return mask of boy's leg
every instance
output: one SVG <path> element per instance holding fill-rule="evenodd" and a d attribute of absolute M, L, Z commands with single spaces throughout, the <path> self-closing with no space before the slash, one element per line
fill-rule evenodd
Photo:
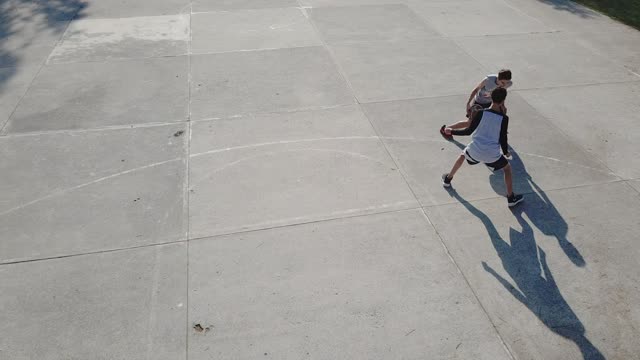
<path fill-rule="evenodd" d="M 466 120 L 460 121 L 451 125 L 446 125 L 442 127 L 447 128 L 454 130 L 457 129 L 463 129 L 468 128 L 471 124 L 471 120 L 479 110 L 488 108 L 490 106 L 486 105 L 483 105 L 478 103 L 474 103 L 474 105 L 469 109 Z M 442 129 L 441 128 L 441 133 L 443 133 Z M 445 136 L 445 134 L 442 135 Z"/>
<path fill-rule="evenodd" d="M 446 173 L 442 175 L 442 182 L 443 186 L 447 188 L 451 186 L 451 182 L 455 174 L 459 169 L 462 165 L 465 159 L 465 155 L 461 154 L 456 161 L 453 166 L 453 167 L 449 173 Z"/>
<path fill-rule="evenodd" d="M 524 199 L 523 195 L 518 195 L 513 192 L 512 179 L 512 172 L 511 167 L 512 166 L 508 165 L 504 167 L 504 174 L 505 184 L 508 192 L 507 201 L 508 206 L 511 207 L 515 206 L 523 201 Z"/>
<path fill-rule="evenodd" d="M 453 178 L 455 174 L 460 168 L 464 162 L 465 160 L 465 156 L 462 154 L 461 154 L 456 161 L 453 166 L 451 170 L 447 175 L 447 176 L 449 180 L 453 179 Z"/>
<path fill-rule="evenodd" d="M 513 195 L 512 173 L 512 170 L 510 164 L 508 164 L 503 168 L 504 174 L 504 179 L 507 191 L 507 196 L 509 197 Z"/>
<path fill-rule="evenodd" d="M 523 195 L 518 195 L 513 192 L 512 173 L 512 168 L 507 159 L 503 155 L 496 161 L 492 163 L 486 164 L 486 165 L 494 170 L 494 171 L 503 170 L 504 174 L 504 179 L 506 187 L 507 193 L 507 202 L 509 207 L 512 207 L 518 204 L 524 200 Z"/>

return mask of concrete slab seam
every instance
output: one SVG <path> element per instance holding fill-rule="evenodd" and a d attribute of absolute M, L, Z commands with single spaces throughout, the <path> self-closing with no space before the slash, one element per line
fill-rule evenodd
<path fill-rule="evenodd" d="M 454 37 L 447 36 L 447 35 L 437 30 L 437 27 L 431 26 L 429 20 L 424 17 L 416 13 L 417 15 L 426 25 L 431 27 L 442 36 L 442 38 L 446 39 L 452 42 L 457 48 L 476 62 L 480 67 L 480 68 L 484 70 L 486 75 L 487 74 L 491 73 L 496 70 L 488 70 L 483 63 L 482 63 L 467 51 L 456 41 Z M 408 5 L 410 9 L 415 12 L 411 7 L 410 3 L 409 5 Z"/>
<path fill-rule="evenodd" d="M 59 65 L 64 65 L 84 63 L 114 63 L 131 61 L 135 61 L 153 59 L 173 58 L 177 57 L 188 56 L 188 52 L 176 54 L 168 55 L 163 55 L 143 56 L 128 58 L 101 59 L 86 60 L 74 61 L 58 61 L 50 65 L 52 66 Z"/>
<path fill-rule="evenodd" d="M 555 85 L 543 87 L 521 88 L 510 90 L 510 92 L 514 92 L 534 90 L 539 90 L 556 89 L 576 87 L 618 84 L 636 83 L 640 81 L 640 80 L 623 80 L 621 81 L 600 82 L 596 83 L 575 84 L 561 85 Z M 373 104 L 386 103 L 400 101 L 409 101 L 414 100 L 433 99 L 451 97 L 459 96 L 464 95 L 468 96 L 468 93 L 456 93 L 454 94 L 439 95 L 429 96 L 413 97 L 403 98 L 393 98 L 382 100 L 367 101 L 363 101 L 362 104 Z"/>
<path fill-rule="evenodd" d="M 248 11 L 257 11 L 265 9 L 265 8 L 238 8 L 236 9 L 221 10 L 199 11 L 191 12 L 192 15 L 206 14 L 211 13 L 227 13 L 231 12 Z M 285 9 L 300 8 L 303 6 L 280 6 L 278 7 L 270 7 L 266 9 L 270 9 L 268 10 L 274 9 L 272 10 Z M 309 8 L 311 7 L 307 7 L 305 8 Z"/>
<path fill-rule="evenodd" d="M 543 22 L 539 19 L 535 17 L 530 15 L 524 11 L 518 8 L 511 5 L 505 0 L 501 0 L 502 3 L 509 8 L 522 15 L 529 18 L 542 25 L 547 28 L 549 26 Z"/>
<path fill-rule="evenodd" d="M 123 175 L 128 174 L 133 172 L 150 168 L 173 162 L 180 161 L 182 158 L 173 158 L 175 159 L 166 160 L 142 166 L 132 169 L 127 170 L 106 176 L 75 186 L 68 188 L 55 191 L 37 199 L 27 202 L 4 211 L 0 212 L 0 216 L 2 216 L 29 206 L 42 201 L 79 189 L 107 180 Z"/>
<path fill-rule="evenodd" d="M 457 42 L 455 38 L 448 38 L 457 48 L 472 59 L 483 69 L 484 69 L 485 73 L 483 76 L 486 76 L 486 74 L 495 73 L 499 69 L 489 69 L 481 62 L 475 57 L 468 52 L 467 50 L 462 47 L 462 45 Z M 447 38 L 446 35 L 445 38 Z"/>
<path fill-rule="evenodd" d="M 324 48 L 328 53 L 338 73 L 343 80 L 347 85 L 355 102 L 358 104 L 360 103 L 352 84 L 347 77 L 345 72 L 342 68 L 337 60 L 337 58 L 333 52 L 324 39 L 321 33 L 314 22 L 310 18 L 304 5 L 300 1 L 302 0 L 296 0 L 299 6 L 298 7 L 305 17 L 306 17 L 314 31 L 317 37 Z"/>
<path fill-rule="evenodd" d="M 511 359 L 515 360 L 515 359 L 508 348 L 504 340 L 483 305 L 464 274 L 450 253 L 442 238 L 435 227 L 426 214 L 423 208 L 421 206 L 420 210 L 429 226 L 432 228 L 438 237 L 447 255 L 465 281 L 469 289 L 478 302 L 482 310 L 494 329 L 495 332 L 503 347 Z M 391 153 L 384 141 L 381 141 L 382 145 L 400 173 L 408 188 L 409 188 L 417 203 L 421 205 L 421 203 L 417 195 L 411 186 L 403 169 L 399 165 L 391 154 Z M 379 137 L 378 131 L 369 117 L 365 110 L 361 106 L 361 110 L 365 115 L 365 116 L 378 136 Z"/>
<path fill-rule="evenodd" d="M 640 79 L 636 80 L 626 80 L 618 81 L 600 82 L 596 82 L 580 84 L 576 84 L 556 85 L 541 87 L 520 88 L 509 91 L 511 92 L 521 92 L 537 90 L 547 90 L 560 89 L 580 87 L 586 87 L 604 85 L 631 84 L 639 83 Z"/>
<path fill-rule="evenodd" d="M 311 142 L 327 140 L 354 140 L 379 139 L 379 136 L 346 136 L 344 137 L 337 137 L 315 138 L 305 139 L 287 140 L 268 142 L 245 145 L 211 150 L 189 155 L 192 157 L 196 157 L 223 152 L 243 149 L 247 149 L 265 146 L 274 145 L 280 145 L 298 143 Z"/>
<path fill-rule="evenodd" d="M 631 188 L 631 189 L 639 194 L 640 194 L 640 189 L 635 187 L 630 184 L 631 181 L 637 181 L 640 179 L 630 179 L 628 180 L 624 180 L 624 184 L 625 183 L 627 187 Z"/>
<path fill-rule="evenodd" d="M 190 119 L 194 122 L 221 120 L 226 120 L 253 116 L 256 115 L 281 114 L 288 114 L 306 111 L 336 109 L 348 106 L 352 106 L 355 104 L 338 104 L 340 105 L 318 106 L 312 106 L 293 109 L 287 109 L 274 111 L 252 112 L 219 117 L 206 117 L 199 119 Z M 622 81 L 619 81 L 596 83 L 561 85 L 533 88 L 527 88 L 512 90 L 510 91 L 514 92 L 534 90 L 557 89 L 573 87 L 619 84 L 635 83 L 640 81 L 640 80 L 626 80 Z M 358 102 L 358 104 L 381 104 L 399 101 L 408 101 L 415 100 L 434 99 L 452 97 L 464 95 L 469 95 L 466 93 L 459 93 L 453 94 L 413 97 L 405 98 L 394 98 L 382 100 L 368 101 Z"/>
<path fill-rule="evenodd" d="M 36 79 L 44 67 L 48 62 L 48 58 L 56 47 L 60 44 L 72 21 L 76 18 L 78 13 L 80 9 L 78 8 L 71 19 L 67 22 L 63 32 L 59 39 L 55 43 L 49 52 L 49 55 L 47 55 L 47 59 L 43 60 L 40 64 L 37 71 L 29 83 L 24 92 L 20 97 L 13 109 L 2 126 L 0 126 L 0 136 L 4 136 L 6 133 L 6 128 L 18 107 L 23 100 L 26 95 Z"/>
<path fill-rule="evenodd" d="M 216 55 L 236 53 L 258 52 L 265 51 L 275 50 L 296 49 L 310 48 L 317 47 L 322 47 L 319 45 L 304 45 L 302 46 L 298 46 L 276 47 L 264 47 L 252 49 L 240 49 L 220 51 L 209 51 L 197 52 L 191 54 L 193 55 Z"/>
<path fill-rule="evenodd" d="M 164 122 L 134 123 L 130 124 L 102 126 L 84 129 L 66 129 L 56 130 L 34 131 L 19 133 L 14 133 L 0 132 L 0 136 L 5 138 L 54 134 L 70 134 L 108 130 L 116 130 L 173 125 L 183 122 L 185 120 L 175 120 L 177 121 Z M 256 115 L 290 113 L 318 110 L 338 109 L 342 107 L 353 106 L 353 104 L 339 104 L 341 105 L 320 106 L 316 106 L 255 113 L 251 112 L 247 113 L 221 117 L 214 117 L 198 119 L 189 119 L 186 121 L 196 122 L 220 120 L 224 120 L 247 117 Z M 636 83 L 640 82 L 640 80 L 628 80 L 624 81 L 620 81 L 596 83 L 550 86 L 546 87 L 526 88 L 511 90 L 514 92 L 523 92 L 535 90 L 556 89 L 589 86 L 610 85 Z M 467 94 L 451 94 L 449 95 L 442 95 L 411 98 L 404 98 L 362 102 L 362 104 L 371 104 L 386 103 L 398 101 L 405 101 L 442 98 L 458 96 Z"/>
<path fill-rule="evenodd" d="M 316 219 L 310 219 L 315 215 L 297 217 L 262 223 L 247 225 L 247 227 L 272 223 L 273 224 L 279 221 L 284 221 L 299 220 L 299 222 L 269 226 L 258 228 L 250 228 L 235 230 L 209 235 L 205 235 L 188 239 L 189 242 L 195 241 L 212 240 L 220 237 L 224 237 L 232 235 L 253 233 L 263 231 L 293 227 L 302 225 L 322 223 L 338 220 L 357 218 L 402 212 L 415 210 L 419 210 L 421 206 L 416 206 L 387 210 L 390 207 L 405 204 L 413 204 L 416 202 L 412 201 L 404 201 L 395 203 L 378 205 L 362 208 L 344 210 L 331 213 L 332 217 Z M 357 213 L 368 210 L 373 211 L 366 213 Z"/>
<path fill-rule="evenodd" d="M 489 314 L 487 310 L 483 304 L 466 276 L 456 261 L 446 245 L 443 238 L 424 210 L 424 208 L 421 208 L 421 212 L 423 216 L 424 221 L 431 227 L 436 234 L 445 252 L 455 267 L 457 271 L 461 276 L 464 280 L 467 286 L 475 298 L 486 317 L 489 322 L 493 328 L 497 336 L 505 351 L 512 360 L 516 360 L 514 355 L 509 348 Z"/>
<path fill-rule="evenodd" d="M 292 109 L 286 109 L 274 111 L 252 112 L 219 117 L 206 117 L 199 119 L 191 119 L 191 121 L 196 122 L 220 120 L 226 120 L 230 119 L 248 117 L 256 115 L 279 114 L 319 110 L 337 109 L 343 107 L 352 106 L 355 104 L 338 104 L 340 105 L 318 106 L 303 107 Z M 511 92 L 515 92 L 535 90 L 555 89 L 588 86 L 624 84 L 640 82 L 640 80 L 625 80 L 623 81 L 619 81 L 595 83 L 578 84 L 549 86 L 545 87 L 526 88 L 522 88 L 511 90 Z M 458 93 L 454 94 L 428 96 L 399 98 L 395 98 L 380 100 L 358 102 L 358 104 L 380 104 L 401 101 L 406 101 L 443 98 L 460 96 L 463 95 L 469 95 L 466 93 Z"/>
<path fill-rule="evenodd" d="M 278 141 L 259 143 L 216 149 L 188 155 L 191 157 L 197 157 L 224 152 L 267 146 L 278 145 L 323 141 L 342 140 L 394 140 L 401 141 L 424 142 L 448 143 L 448 141 L 440 139 L 433 139 L 406 137 L 365 136 L 347 136 L 345 137 L 336 137 L 314 138 Z M 580 167 L 590 170 L 618 177 L 614 172 L 600 169 L 560 159 L 542 155 L 524 152 L 520 152 L 519 154 L 527 156 L 539 158 L 550 161 L 563 163 L 568 165 Z M 565 141 L 572 142 L 569 138 Z M 387 153 L 391 156 L 389 152 Z"/>
<path fill-rule="evenodd" d="M 191 122 L 199 122 L 221 120 L 226 120 L 246 117 L 250 118 L 256 115 L 283 114 L 290 114 L 300 112 L 319 110 L 325 110 L 338 109 L 344 107 L 353 106 L 357 103 L 353 102 L 355 103 L 346 104 L 330 105 L 312 106 L 303 107 L 291 109 L 282 109 L 273 111 L 255 112 L 249 112 L 219 117 L 206 117 L 199 119 L 192 119 Z"/>
<path fill-rule="evenodd" d="M 304 16 L 308 19 L 310 18 L 309 16 L 308 9 L 312 9 L 312 7 L 310 7 L 300 6 L 299 8 L 302 12 Z"/>
<path fill-rule="evenodd" d="M 475 35 L 464 36 L 448 37 L 455 42 L 455 39 L 474 38 L 496 37 L 513 36 L 535 35 L 544 34 L 559 34 L 563 35 L 565 34 L 570 35 L 570 33 L 565 31 L 559 30 L 553 31 L 546 31 L 523 33 L 495 34 L 485 35 L 481 35 L 473 36 Z M 607 61 L 614 65 L 620 69 L 639 77 L 640 75 L 615 60 L 611 60 L 608 56 L 596 50 L 589 48 L 578 43 L 576 43 L 576 46 L 583 48 L 594 55 Z M 619 81 L 622 82 L 630 82 L 635 80 L 629 81 Z M 565 85 L 568 86 L 573 86 L 571 85 Z M 581 84 L 576 84 L 577 86 Z"/>
<path fill-rule="evenodd" d="M 584 184 L 547 190 L 543 190 L 542 193 L 546 194 L 550 193 L 563 191 L 577 189 L 599 186 L 605 185 L 609 185 L 621 183 L 628 183 L 629 180 L 612 180 L 598 183 Z M 449 206 L 460 204 L 466 204 L 483 202 L 490 201 L 500 198 L 506 198 L 500 194 L 499 196 L 486 197 L 465 201 L 453 201 L 453 202 L 421 206 L 423 209 L 440 207 Z M 524 195 L 537 193 L 534 190 L 529 192 L 518 193 Z"/>
<path fill-rule="evenodd" d="M 185 359 L 188 359 L 189 339 L 189 328 L 190 330 L 189 321 L 189 247 L 190 225 L 191 225 L 190 218 L 190 153 L 192 133 L 192 126 L 191 122 L 187 122 L 187 137 L 185 142 L 186 150 L 186 168 L 183 194 L 184 198 L 183 204 L 184 208 L 183 213 L 185 217 L 186 225 L 186 232 L 185 236 L 186 240 L 186 295 L 185 300 L 186 304 L 185 331 L 186 346 L 185 347 Z"/>
<path fill-rule="evenodd" d="M 150 298 L 149 302 L 151 310 L 157 308 L 158 294 L 158 290 L 160 273 L 159 262 L 159 251 L 156 250 L 154 253 L 154 260 L 152 263 L 153 274 L 152 277 L 152 283 L 149 289 L 150 293 L 149 294 Z M 146 352 L 146 359 L 153 359 L 152 353 L 153 349 L 152 336 L 153 331 L 146 331 L 146 341 L 147 345 Z M 147 320 L 146 329 L 155 329 L 156 317 L 154 311 L 150 311 Z"/>
<path fill-rule="evenodd" d="M 180 9 L 178 13 L 179 15 L 186 14 L 184 15 L 188 14 L 190 17 L 192 13 L 192 1 L 189 1 L 188 4 L 187 4 Z"/>
<path fill-rule="evenodd" d="M 190 279 L 189 274 L 190 265 L 189 260 L 189 241 L 191 221 L 190 220 L 190 159 L 191 145 L 193 129 L 191 121 L 192 83 L 192 50 L 193 32 L 192 28 L 193 10 L 193 1 L 189 0 L 189 38 L 187 46 L 188 53 L 187 57 L 188 67 L 187 79 L 188 85 L 187 125 L 187 136 L 185 141 L 186 151 L 186 161 L 184 197 L 184 203 L 185 208 L 183 212 L 185 217 L 186 225 L 186 283 L 185 290 L 186 294 L 185 299 L 186 304 L 185 315 L 185 359 L 188 360 L 189 356 L 189 317 L 190 313 L 189 296 L 189 283 Z"/>
<path fill-rule="evenodd" d="M 481 63 L 461 46 L 455 39 L 458 38 L 472 38 L 495 37 L 514 35 L 528 35 L 541 34 L 568 33 L 561 30 L 540 31 L 517 33 L 499 34 L 477 35 L 455 36 L 449 36 L 438 31 L 437 28 L 433 27 L 443 38 L 448 39 L 454 42 L 458 48 L 477 62 L 483 69 L 487 70 L 482 63 Z M 634 75 L 640 77 L 640 74 L 637 73 L 616 61 L 610 60 L 606 55 L 594 50 L 583 47 L 587 50 L 609 61 L 620 68 L 625 70 Z M 548 26 L 540 20 L 508 4 L 505 0 L 501 0 L 506 6 L 519 13 L 528 17 L 545 26 Z M 416 15 L 428 25 L 431 23 L 426 19 L 418 14 Z M 409 8 L 411 8 L 411 4 L 408 4 Z"/>
<path fill-rule="evenodd" d="M 187 238 L 182 239 L 157 243 L 140 245 L 125 247 L 92 251 L 69 254 L 62 255 L 28 259 L 10 260 L 4 260 L 0 262 L 0 266 L 11 265 L 35 262 L 62 259 L 83 256 L 90 255 L 105 254 L 109 253 L 141 249 L 158 246 L 162 246 L 181 243 L 187 243 Z"/>
<path fill-rule="evenodd" d="M 184 196 L 183 205 L 183 215 L 187 221 L 185 235 L 188 240 L 189 236 L 189 203 L 189 192 L 190 188 L 189 184 L 190 180 L 190 151 L 192 134 L 192 130 L 191 123 L 188 121 L 186 130 L 187 134 L 185 141 L 183 150 L 185 157 L 185 178 L 183 184 L 183 192 Z"/>
<path fill-rule="evenodd" d="M 255 155 L 247 156 L 226 164 L 220 167 L 207 171 L 207 173 L 195 181 L 191 182 L 189 190 L 191 190 L 199 183 L 205 180 L 212 175 L 247 161 L 266 156 L 276 155 L 285 153 L 305 151 L 324 152 L 347 155 L 355 158 L 359 158 L 380 164 L 381 166 L 386 167 L 387 165 L 379 160 L 354 152 L 333 149 L 319 148 L 308 148 L 304 149 L 290 149 L 279 151 L 265 152 Z"/>
<path fill-rule="evenodd" d="M 118 125 L 111 125 L 92 128 L 80 129 L 65 129 L 55 130 L 33 131 L 14 133 L 8 133 L 1 136 L 5 138 L 14 138 L 34 136 L 48 135 L 65 134 L 72 135 L 84 133 L 107 131 L 113 131 L 131 129 L 146 128 L 168 126 L 181 124 L 185 120 L 177 120 L 179 121 L 167 122 L 157 122 L 141 123 Z"/>
<path fill-rule="evenodd" d="M 268 230 L 284 228 L 307 224 L 320 223 L 344 219 L 355 218 L 407 211 L 418 210 L 419 206 L 397 209 L 377 211 L 361 214 L 349 214 L 345 216 L 339 216 L 282 225 L 277 225 L 270 227 L 233 231 L 219 234 L 202 236 L 189 239 L 184 238 L 176 240 L 158 243 L 139 245 L 109 249 L 68 254 L 56 256 L 29 259 L 9 260 L 0 261 L 0 266 L 59 259 L 89 255 L 108 253 L 160 246 L 183 243 L 187 246 L 190 241 L 195 241 L 204 240 L 238 234 L 250 233 Z M 394 205 L 409 203 L 414 203 L 412 202 L 402 202 L 391 204 L 385 204 L 367 208 L 352 209 L 345 211 L 355 213 L 368 209 L 373 210 L 386 209 Z M 374 209 L 376 207 L 379 209 Z"/>
<path fill-rule="evenodd" d="M 342 211 L 346 216 L 338 216 L 340 212 L 333 212 L 334 217 L 330 217 L 314 220 L 306 219 L 306 221 L 260 228 L 248 229 L 244 229 L 211 235 L 201 236 L 189 239 L 184 238 L 173 241 L 141 245 L 94 251 L 39 258 L 20 260 L 16 260 L 0 262 L 0 266 L 64 258 L 121 251 L 180 243 L 194 241 L 211 239 L 231 235 L 257 232 L 267 230 L 291 227 L 305 224 L 320 223 L 342 219 L 356 218 L 415 210 L 428 208 L 443 207 L 459 204 L 458 202 L 411 207 L 379 211 L 376 210 L 386 209 L 393 206 L 414 203 L 414 201 L 405 201 L 401 202 L 374 206 L 364 208 L 353 209 Z M 579 185 L 567 188 L 555 189 L 544 191 L 546 193 L 556 192 L 566 190 L 600 185 L 602 184 L 588 184 L 584 185 Z M 503 196 L 491 197 L 473 200 L 468 202 L 479 202 L 492 201 Z M 629 180 L 616 180 L 605 184 L 613 184 L 623 182 L 628 184 Z M 299 217 L 283 220 L 305 220 L 305 217 Z M 374 210 L 373 212 L 358 214 L 356 213 L 367 210 Z M 314 215 L 306 216 L 306 218 L 313 217 Z M 263 223 L 252 225 L 263 225 Z"/>
<path fill-rule="evenodd" d="M 591 152 L 587 150 L 584 146 L 579 143 L 575 142 L 570 138 L 566 132 L 565 132 L 559 127 L 548 117 L 541 113 L 533 104 L 528 101 L 526 97 L 522 96 L 520 97 L 544 119 L 554 128 L 555 128 L 560 135 L 564 137 L 565 141 L 572 143 L 580 149 L 586 154 L 591 154 Z M 620 179 L 623 179 L 613 171 L 604 161 L 597 156 L 593 156 L 593 158 L 611 173 Z"/>
<path fill-rule="evenodd" d="M 188 189 L 186 198 L 183 202 L 183 209 L 187 206 L 187 222 L 189 218 L 188 211 L 189 191 L 198 183 L 212 174 L 256 157 L 272 155 L 286 152 L 299 151 L 309 151 L 332 152 L 342 153 L 351 156 L 363 158 L 372 161 L 377 162 L 386 167 L 386 165 L 377 160 L 358 153 L 337 150 L 333 149 L 315 148 L 309 149 L 290 149 L 282 151 L 271 152 L 267 152 L 256 155 L 245 157 L 215 169 L 209 172 L 198 181 L 192 182 L 187 173 L 185 183 Z M 181 157 L 154 163 L 116 173 L 72 187 L 55 191 L 43 197 L 25 203 L 4 211 L 0 213 L 1 216 L 53 197 L 113 178 L 141 170 L 181 160 Z M 374 140 L 380 140 L 386 138 L 377 136 L 306 139 L 257 144 L 232 148 L 219 149 L 197 154 L 190 154 L 190 143 L 189 139 L 192 135 L 192 130 L 188 123 L 189 136 L 185 142 L 187 154 L 185 161 L 188 173 L 189 169 L 189 159 L 193 156 L 199 156 L 233 150 L 278 144 L 283 144 L 329 140 L 351 140 L 355 139 Z M 380 141 L 383 147 L 402 176 L 414 196 L 416 195 L 409 184 L 407 176 L 395 160 L 384 143 L 384 141 Z M 549 157 L 535 154 L 522 153 L 522 155 L 527 155 L 542 158 L 547 160 L 566 163 L 602 172 L 602 170 Z M 387 139 L 417 141 L 427 141 L 444 142 L 444 140 L 423 139 L 409 138 L 389 137 Z M 187 225 L 187 239 L 189 235 L 189 225 Z M 611 172 L 607 174 L 615 174 Z"/>
<path fill-rule="evenodd" d="M 491 38 L 509 36 L 522 36 L 531 35 L 548 34 L 565 33 L 561 30 L 548 30 L 546 31 L 541 31 L 519 32 L 508 33 L 492 34 L 470 35 L 463 35 L 449 36 L 443 35 L 443 37 L 453 39 L 472 39 L 487 38 Z"/>

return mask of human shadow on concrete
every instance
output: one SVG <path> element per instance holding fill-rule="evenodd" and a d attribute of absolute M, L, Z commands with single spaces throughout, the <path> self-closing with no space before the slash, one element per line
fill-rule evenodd
<path fill-rule="evenodd" d="M 483 261 L 483 268 L 490 274 L 517 300 L 529 309 L 546 326 L 555 333 L 575 343 L 580 350 L 585 360 L 601 360 L 605 359 L 604 355 L 594 346 L 586 336 L 585 327 L 562 295 L 546 260 L 546 254 L 536 243 L 532 227 L 522 216 L 522 212 L 513 212 L 522 229 L 520 232 L 512 228 L 509 231 L 509 242 L 503 239 L 488 216 L 463 198 L 454 190 L 450 190 L 450 194 L 455 198 L 483 223 L 505 271 L 510 276 L 513 283 L 499 274 L 489 265 Z M 526 207 L 528 203 L 524 203 L 519 206 Z"/>
<path fill-rule="evenodd" d="M 511 146 L 509 150 L 512 157 L 509 161 L 513 170 L 513 174 L 514 192 L 521 194 L 528 194 L 525 200 L 528 206 L 521 206 L 514 208 L 514 212 L 521 216 L 525 214 L 537 229 L 546 235 L 555 237 L 559 245 L 567 256 L 576 266 L 584 267 L 586 263 L 579 251 L 567 238 L 569 228 L 567 223 L 548 196 L 536 183 L 527 171 L 522 159 L 516 151 Z M 490 174 L 489 181 L 494 191 L 499 194 L 506 195 L 502 171 L 497 171 Z M 463 150 L 465 145 L 455 140 L 453 142 Z"/>
<path fill-rule="evenodd" d="M 577 266 L 581 267 L 585 266 L 585 261 L 579 251 L 567 238 L 569 229 L 568 224 L 544 191 L 539 187 L 532 177 L 527 171 L 522 159 L 514 149 L 510 147 L 510 152 L 512 156 L 510 163 L 513 169 L 514 177 L 514 184 L 518 192 L 529 194 L 526 199 L 528 205 L 524 207 L 517 207 L 513 210 L 520 215 L 524 213 L 539 230 L 548 236 L 554 236 L 557 240 L 559 245 L 570 260 Z M 504 187 L 502 178 L 502 174 L 492 173 L 489 178 L 492 188 L 497 192 Z"/>

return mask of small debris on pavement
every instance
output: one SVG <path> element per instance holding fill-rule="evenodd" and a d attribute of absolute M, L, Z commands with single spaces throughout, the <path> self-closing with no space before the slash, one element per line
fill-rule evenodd
<path fill-rule="evenodd" d="M 211 330 L 211 326 L 203 327 L 202 325 L 198 323 L 199 324 L 195 324 L 193 327 L 194 330 L 199 333 L 206 333 Z"/>

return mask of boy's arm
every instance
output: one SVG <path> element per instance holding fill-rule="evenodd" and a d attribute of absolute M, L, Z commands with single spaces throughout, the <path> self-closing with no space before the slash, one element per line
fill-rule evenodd
<path fill-rule="evenodd" d="M 464 135 L 462 136 L 470 135 L 473 133 L 478 126 L 482 117 L 483 113 L 483 111 L 478 111 L 472 119 L 470 124 L 468 128 L 451 130 L 451 135 L 459 135 L 457 136 Z"/>
<path fill-rule="evenodd" d="M 509 120 L 508 116 L 504 115 L 502 121 L 500 135 L 500 139 L 499 139 L 503 154 L 508 156 L 509 152 L 508 151 L 508 124 Z"/>
<path fill-rule="evenodd" d="M 484 83 L 486 79 L 483 79 L 472 91 L 469 98 L 467 102 L 467 110 L 469 110 L 470 106 L 471 103 L 474 98 L 478 92 L 484 85 Z"/>

